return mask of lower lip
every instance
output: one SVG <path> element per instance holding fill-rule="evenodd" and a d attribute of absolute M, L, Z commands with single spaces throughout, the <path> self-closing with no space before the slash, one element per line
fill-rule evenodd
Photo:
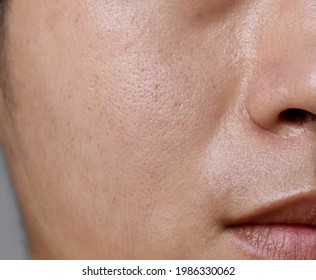
<path fill-rule="evenodd" d="M 254 225 L 247 225 L 234 227 L 234 231 L 238 247 L 239 247 L 246 251 L 256 259 L 294 260 L 316 260 L 316 227 L 299 225 L 279 224 L 256 224 Z"/>

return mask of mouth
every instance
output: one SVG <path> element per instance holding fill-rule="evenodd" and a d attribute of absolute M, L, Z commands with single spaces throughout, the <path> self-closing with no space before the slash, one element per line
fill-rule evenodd
<path fill-rule="evenodd" d="M 287 199 L 283 201 L 277 201 L 271 205 L 259 208 L 255 211 L 235 221 L 228 227 L 232 232 L 233 239 L 238 248 L 249 254 L 252 258 L 259 259 L 292 260 L 316 260 L 316 195 L 312 195 L 302 198 Z"/>

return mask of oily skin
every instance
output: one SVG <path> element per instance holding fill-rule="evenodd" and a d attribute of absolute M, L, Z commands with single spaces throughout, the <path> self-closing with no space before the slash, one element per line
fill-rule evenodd
<path fill-rule="evenodd" d="M 6 64 L 10 83 L 10 102 L 1 98 L 2 141 L 29 236 L 32 258 L 59 259 L 246 259 L 251 257 L 235 246 L 226 226 L 258 205 L 267 204 L 276 199 L 309 191 L 311 185 L 315 185 L 315 123 L 307 123 L 303 127 L 278 116 L 284 109 L 297 108 L 316 114 L 316 1 L 286 0 L 231 1 L 227 0 L 150 0 L 116 1 L 86 0 L 68 1 L 31 0 L 27 1 L 12 1 L 7 16 Z"/>

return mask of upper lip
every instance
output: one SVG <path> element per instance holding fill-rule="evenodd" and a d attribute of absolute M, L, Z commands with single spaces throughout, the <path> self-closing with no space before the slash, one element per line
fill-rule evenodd
<path fill-rule="evenodd" d="M 256 224 L 284 224 L 293 225 L 312 226 L 316 226 L 316 192 L 310 192 L 294 197 L 290 197 L 270 203 L 266 205 L 262 205 L 251 211 L 247 214 L 241 217 L 234 220 L 229 226 L 238 226 Z"/>

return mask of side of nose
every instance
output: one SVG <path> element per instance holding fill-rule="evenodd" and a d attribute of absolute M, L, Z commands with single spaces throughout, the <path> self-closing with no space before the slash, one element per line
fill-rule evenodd
<path fill-rule="evenodd" d="M 250 79 L 246 104 L 248 113 L 253 121 L 261 128 L 276 134 L 283 135 L 288 135 L 295 130 L 301 129 L 304 124 L 304 131 L 312 131 L 316 132 L 316 26 L 316 6 L 314 2 L 312 13 L 310 6 L 296 4 L 303 1 L 292 1 L 288 4 L 293 6 L 286 10 L 282 18 L 275 17 L 276 22 L 272 22 L 265 27 L 262 27 L 262 40 L 258 54 L 258 61 L 257 61 Z M 292 23 L 292 28 L 289 28 L 289 23 Z M 278 10 L 278 14 L 283 12 Z M 274 17 L 269 17 L 273 21 Z"/>

